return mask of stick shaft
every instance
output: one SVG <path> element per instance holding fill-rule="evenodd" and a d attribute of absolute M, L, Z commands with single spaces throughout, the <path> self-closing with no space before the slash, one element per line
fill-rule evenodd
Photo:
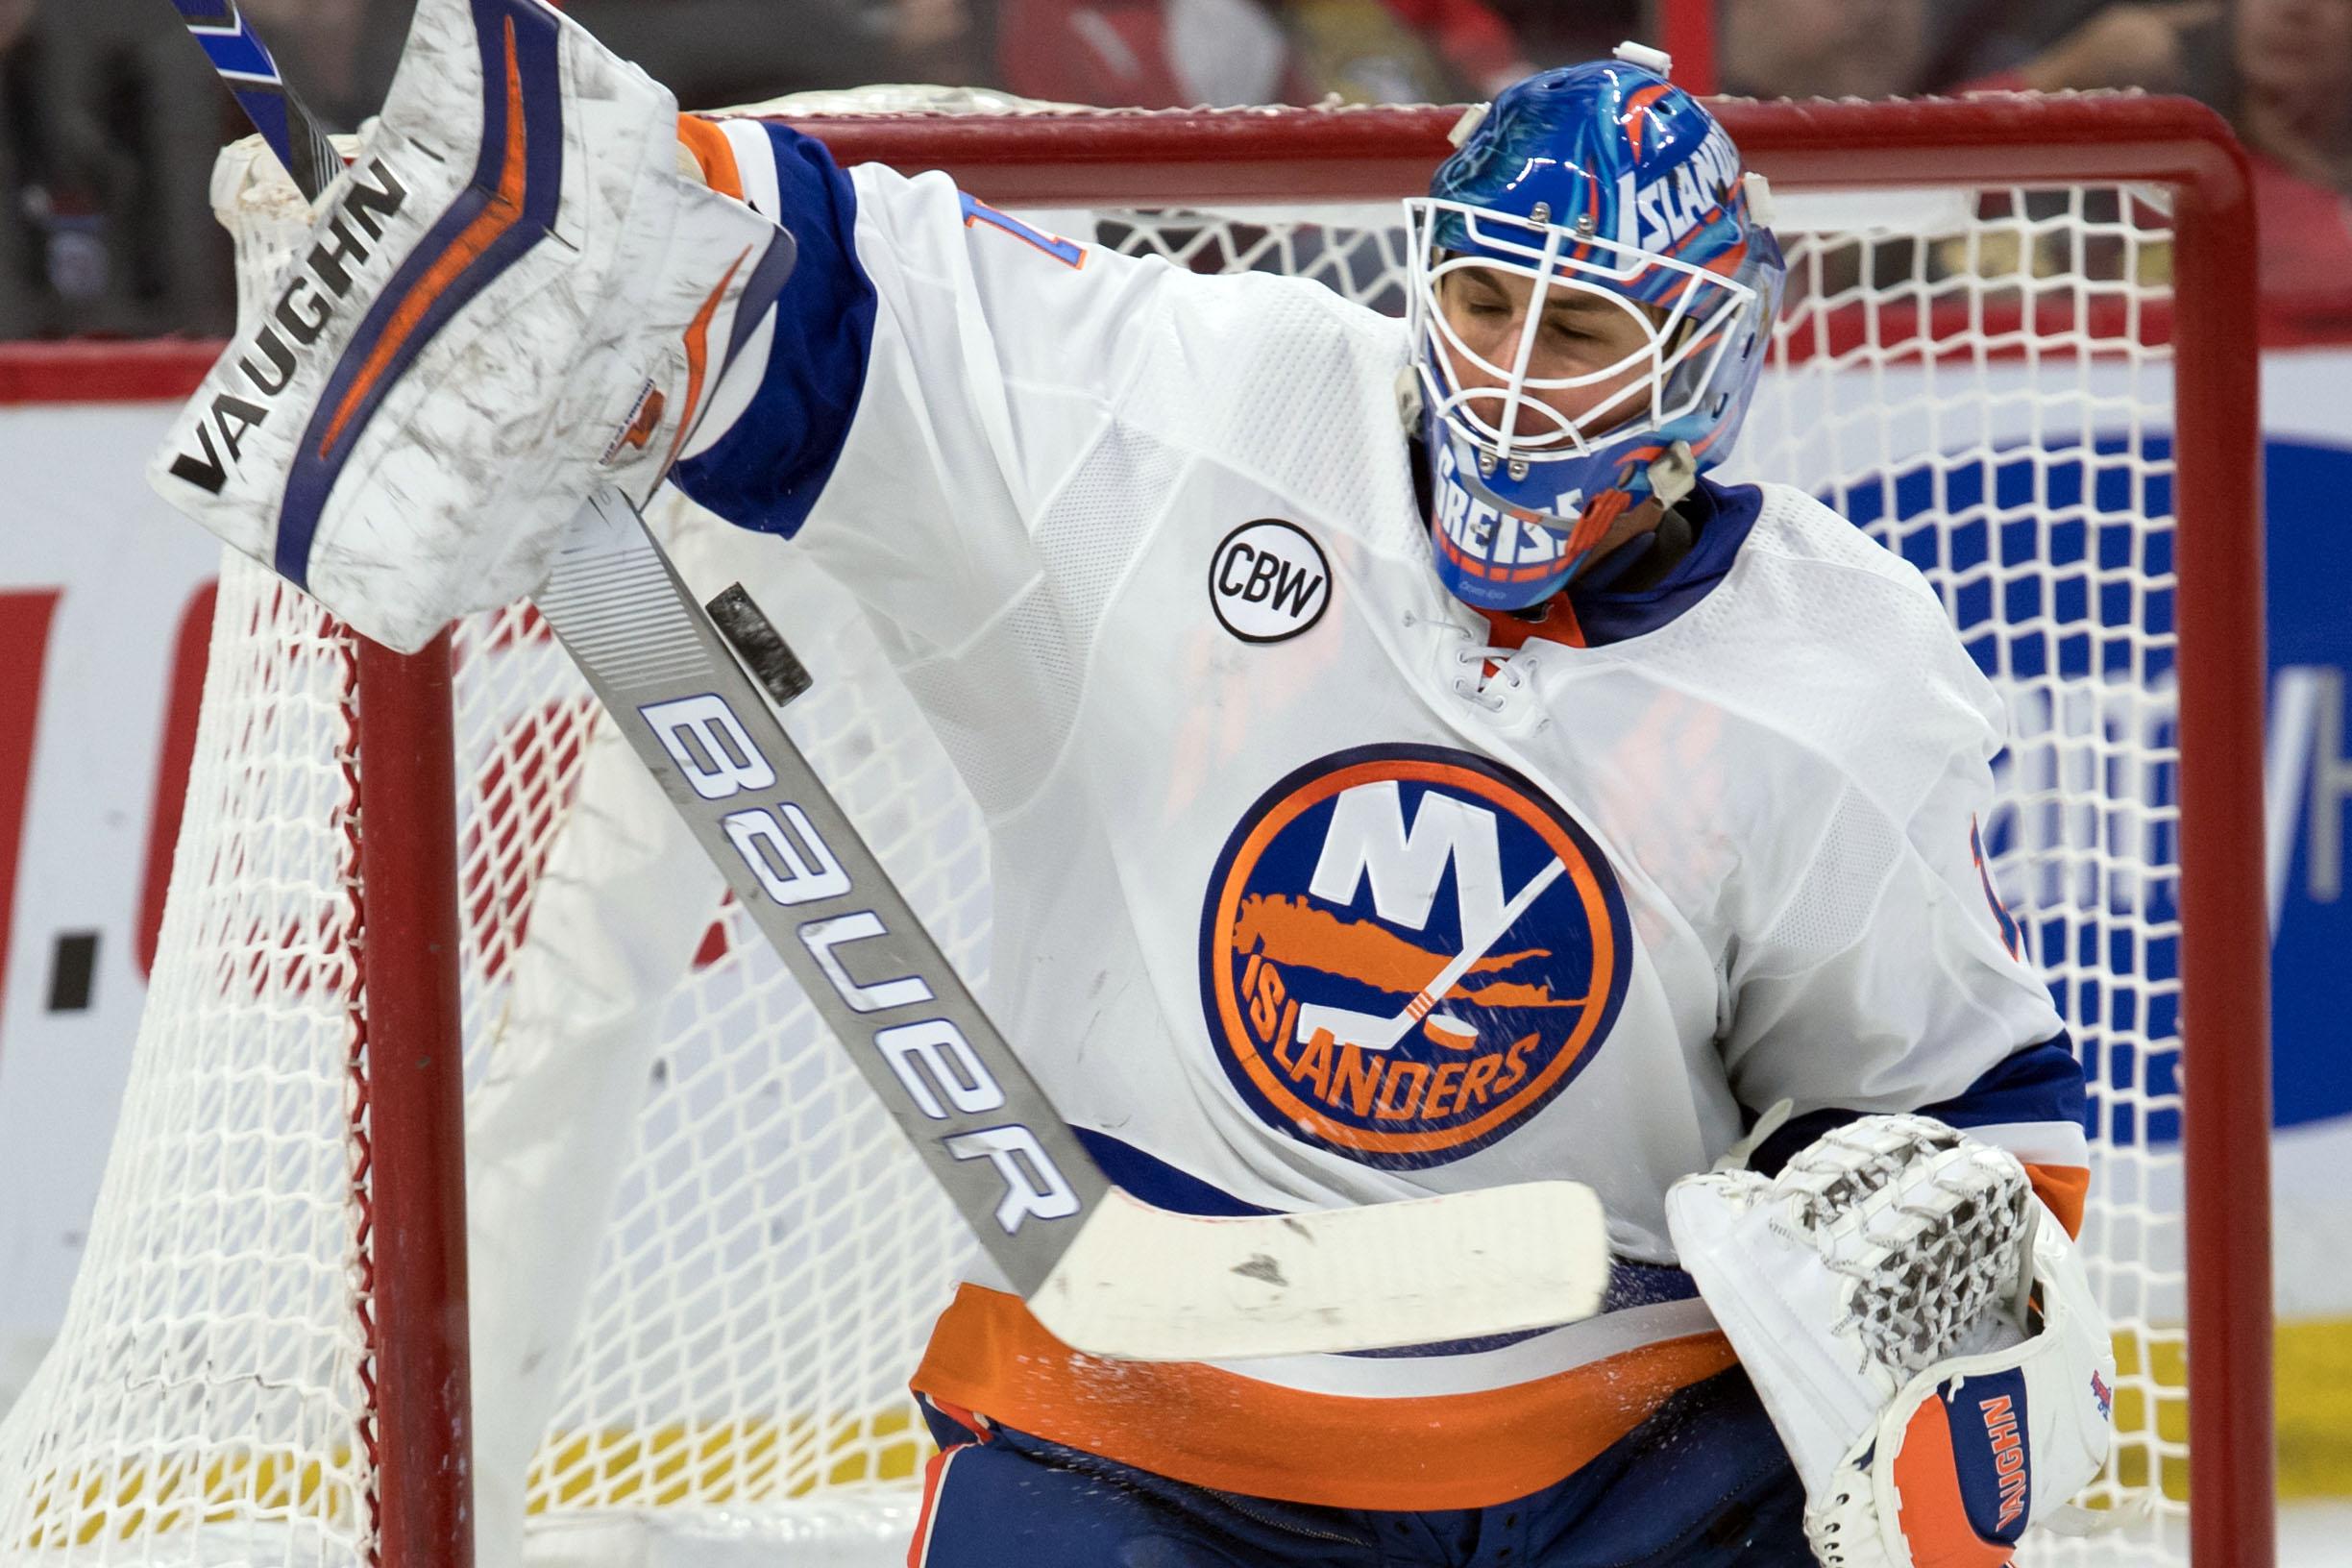
<path fill-rule="evenodd" d="M 1111 1185 L 978 1004 L 735 659 L 625 500 L 609 489 L 584 502 L 535 602 L 690 829 L 998 1266 L 1024 1297 L 1039 1287 L 1101 1204 Z"/>
<path fill-rule="evenodd" d="M 344 167 L 324 129 L 285 82 L 273 55 L 242 15 L 234 0 L 171 0 L 190 34 L 201 45 L 247 116 L 289 173 L 306 198 L 315 201 Z"/>

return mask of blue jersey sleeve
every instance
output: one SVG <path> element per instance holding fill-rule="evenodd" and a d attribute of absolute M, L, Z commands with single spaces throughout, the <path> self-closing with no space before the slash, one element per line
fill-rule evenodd
<path fill-rule="evenodd" d="M 768 158 L 743 157 L 733 169 L 711 170 L 718 182 L 734 175 L 737 195 L 781 224 L 796 240 L 798 259 L 774 310 L 765 352 L 735 374 L 758 374 L 756 386 L 716 441 L 678 463 L 672 476 L 692 500 L 739 527 L 789 536 L 797 531 L 835 468 L 865 385 L 876 316 L 876 292 L 854 249 L 857 198 L 849 181 L 821 143 L 779 123 L 739 122 L 766 138 Z"/>
<path fill-rule="evenodd" d="M 2087 1105 L 2085 1079 L 2067 1034 L 2055 1038 L 2021 1049 L 1984 1072 L 1958 1095 L 1910 1108 L 1963 1131 L 2014 1124 L 2044 1123 L 2082 1128 Z M 1751 1164 L 1767 1175 L 1777 1170 L 1791 1156 L 1827 1132 L 1859 1118 L 1865 1112 L 1827 1107 L 1793 1117 L 1755 1149 Z"/>

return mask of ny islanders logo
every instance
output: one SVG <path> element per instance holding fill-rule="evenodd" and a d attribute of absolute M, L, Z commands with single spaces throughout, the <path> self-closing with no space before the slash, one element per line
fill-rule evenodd
<path fill-rule="evenodd" d="M 1383 746 L 1345 750 L 1302 768 L 1263 794 L 1233 831 L 1210 883 L 1202 921 L 1202 986 L 1207 1020 L 1224 1068 L 1247 1105 L 1287 1134 L 1372 1164 L 1402 1167 L 1440 1164 L 1471 1153 L 1521 1124 L 1565 1087 L 1603 1044 L 1624 997 L 1631 939 L 1620 887 L 1585 831 L 1526 780 L 1472 753 L 1419 746 Z"/>

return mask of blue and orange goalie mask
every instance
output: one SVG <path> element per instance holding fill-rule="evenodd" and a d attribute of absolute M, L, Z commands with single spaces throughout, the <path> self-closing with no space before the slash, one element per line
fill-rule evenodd
<path fill-rule="evenodd" d="M 1431 196 L 1407 202 L 1411 240 L 1410 322 L 1423 426 L 1433 478 L 1436 569 L 1452 594 L 1482 610 L 1516 610 L 1538 604 L 1568 582 L 1616 519 L 1655 493 L 1670 501 L 1731 449 L 1763 362 L 1786 268 L 1776 239 L 1752 208 L 1752 184 L 1726 132 L 1696 99 L 1665 80 L 1663 57 L 1627 45 L 1617 59 L 1541 72 L 1505 90 L 1434 174 Z M 1606 344 L 1607 363 L 1579 350 L 1563 306 L 1622 314 L 1584 341 Z M 1473 340 L 1447 296 L 1474 291 L 1507 330 Z"/>

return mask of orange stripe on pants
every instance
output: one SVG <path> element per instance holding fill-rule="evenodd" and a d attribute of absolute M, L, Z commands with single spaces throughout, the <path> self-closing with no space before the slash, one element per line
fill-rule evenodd
<path fill-rule="evenodd" d="M 956 1445 L 933 1455 L 926 1464 L 923 1492 L 919 1516 L 908 1552 L 908 1568 L 924 1568 L 936 1517 L 937 1503 L 950 1463 L 954 1456 L 969 1445 Z"/>
<path fill-rule="evenodd" d="M 1336 1507 L 1415 1511 L 1490 1507 L 1529 1495 L 1566 1478 L 1639 1425 L 1672 1394 L 1735 1364 L 1727 1341 L 1714 1332 L 1645 1345 L 1594 1363 L 1502 1389 L 1452 1395 L 1371 1398 L 1301 1392 L 1200 1364 L 1113 1361 L 1085 1355 L 1053 1338 L 1014 1295 L 966 1284 L 939 1322 L 912 1386 L 936 1402 L 959 1404 L 1004 1426 L 1198 1486 Z"/>

